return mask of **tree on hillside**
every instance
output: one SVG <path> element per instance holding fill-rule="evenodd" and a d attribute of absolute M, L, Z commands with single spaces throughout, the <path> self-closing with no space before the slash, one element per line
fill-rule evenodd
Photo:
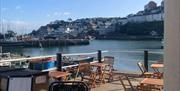
<path fill-rule="evenodd" d="M 1 32 L 0 35 L 0 39 L 4 39 L 4 36 Z"/>
<path fill-rule="evenodd" d="M 6 38 L 14 37 L 18 34 L 16 33 L 12 30 L 8 30 L 5 34 Z"/>

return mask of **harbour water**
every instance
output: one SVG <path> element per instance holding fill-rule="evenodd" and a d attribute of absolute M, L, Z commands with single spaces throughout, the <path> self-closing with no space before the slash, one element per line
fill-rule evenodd
<path fill-rule="evenodd" d="M 75 46 L 64 46 L 45 48 L 23 48 L 19 47 L 15 48 L 6 48 L 2 50 L 5 52 L 9 52 L 14 53 L 27 55 L 32 56 L 41 56 L 50 55 L 54 55 L 59 52 L 64 53 L 81 53 L 90 52 L 94 52 L 98 50 L 105 50 L 109 51 L 107 53 L 103 53 L 103 56 L 107 56 L 106 55 L 115 57 L 115 69 L 117 69 L 124 72 L 139 72 L 139 67 L 138 69 L 137 62 L 139 61 L 143 61 L 144 57 L 144 53 L 143 52 L 144 50 L 148 50 L 150 52 L 149 55 L 149 59 L 150 63 L 154 61 L 155 61 L 159 60 L 163 58 L 163 51 L 161 48 L 161 41 L 130 41 L 112 40 L 92 40 L 89 45 Z M 95 56 L 97 55 L 92 55 Z"/>

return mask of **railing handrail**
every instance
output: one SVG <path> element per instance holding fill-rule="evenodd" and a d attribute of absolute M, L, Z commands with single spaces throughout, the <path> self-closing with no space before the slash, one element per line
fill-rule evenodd
<path fill-rule="evenodd" d="M 0 63 L 5 62 L 11 62 L 22 61 L 23 62 L 24 61 L 36 59 L 46 58 L 51 57 L 56 57 L 56 55 L 50 55 L 46 56 L 40 56 L 34 57 L 24 58 L 12 59 L 4 60 L 0 60 Z M 89 53 L 78 53 L 66 54 L 62 54 L 62 56 L 73 56 L 84 55 L 88 55 L 97 54 L 97 52 L 93 52 Z M 109 52 L 107 51 L 102 51 L 102 53 Z"/>
<path fill-rule="evenodd" d="M 0 53 L 0 55 L 10 55 L 10 52 L 6 52 L 8 53 Z"/>
<path fill-rule="evenodd" d="M 138 50 L 134 51 L 128 50 L 121 50 L 119 51 L 109 51 L 109 52 L 122 53 L 144 53 L 144 50 Z M 148 53 L 161 54 L 163 54 L 163 52 L 157 52 L 148 50 Z"/>
<path fill-rule="evenodd" d="M 8 59 L 4 60 L 0 60 L 0 63 L 5 62 L 13 62 L 20 61 L 24 62 L 28 60 L 39 59 L 47 58 L 50 57 L 54 57 L 55 59 L 56 55 L 48 55 L 46 56 L 39 56 L 35 57 L 23 58 L 14 59 L 10 59 L 6 60 Z M 85 55 L 91 55 L 99 53 L 97 52 L 93 52 L 89 53 L 76 53 L 66 54 L 62 54 L 62 56 L 72 56 Z M 133 52 L 139 53 L 143 53 L 143 51 L 142 50 L 138 51 L 109 51 L 105 50 L 107 51 L 102 51 L 102 53 L 111 52 L 116 52 L 129 53 L 135 53 Z M 149 53 L 163 54 L 163 52 L 155 52 L 149 51 Z"/>
<path fill-rule="evenodd" d="M 70 68 L 75 67 L 76 67 L 80 64 L 75 64 L 73 65 L 63 66 L 62 69 Z M 43 72 L 47 71 L 56 70 L 58 68 L 56 67 L 52 67 L 54 68 L 45 69 L 47 70 L 42 70 Z M 89 62 L 91 63 L 95 63 L 99 61 L 92 61 L 94 62 Z"/>

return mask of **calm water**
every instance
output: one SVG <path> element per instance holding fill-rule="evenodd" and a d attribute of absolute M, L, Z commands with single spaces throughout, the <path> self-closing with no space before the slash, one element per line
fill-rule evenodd
<path fill-rule="evenodd" d="M 54 55 L 58 52 L 65 53 L 77 53 L 90 52 L 94 52 L 98 50 L 107 50 L 110 52 L 106 53 L 103 53 L 103 56 L 107 55 L 116 57 L 115 58 L 115 68 L 122 71 L 137 72 L 139 72 L 139 70 L 136 63 L 139 61 L 143 60 L 143 52 L 144 50 L 148 50 L 151 52 L 162 52 L 161 45 L 161 41 L 129 41 L 111 40 L 94 40 L 90 42 L 90 45 L 76 46 L 69 46 L 46 48 L 9 48 L 4 50 L 4 52 L 9 52 L 28 55 L 32 56 L 53 55 Z M 151 61 L 155 61 L 163 58 L 162 54 L 154 53 L 150 53 L 149 56 L 149 60 Z M 139 51 L 137 52 L 132 52 L 133 51 Z M 129 51 L 131 52 L 127 52 L 128 51 Z M 96 56 L 95 54 L 94 56 Z"/>

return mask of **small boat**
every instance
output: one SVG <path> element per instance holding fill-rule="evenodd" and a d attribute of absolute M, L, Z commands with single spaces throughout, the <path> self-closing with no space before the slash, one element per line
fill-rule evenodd
<path fill-rule="evenodd" d="M 34 59 L 29 61 L 29 68 L 35 70 L 43 70 L 55 67 L 56 65 L 56 60 L 54 58 L 50 57 L 46 58 L 40 59 Z"/>
<path fill-rule="evenodd" d="M 91 57 L 87 56 L 89 57 L 77 58 L 79 59 L 75 59 L 72 61 L 76 63 L 85 62 L 92 62 L 94 59 L 94 57 Z"/>
<path fill-rule="evenodd" d="M 45 70 L 51 68 L 56 67 L 57 62 L 56 59 L 49 57 L 50 58 L 38 59 L 34 59 L 29 61 L 29 68 L 35 70 Z M 92 62 L 94 58 L 95 57 L 88 57 L 90 56 L 82 57 L 83 56 L 76 58 L 67 57 L 63 57 L 62 66 L 66 66 L 70 65 L 79 64 L 81 62 Z"/>
<path fill-rule="evenodd" d="M 67 58 L 70 60 L 63 60 L 62 65 L 65 66 L 71 65 L 78 64 L 82 62 L 92 62 L 94 58 L 95 57 L 80 57 L 76 58 Z"/>

